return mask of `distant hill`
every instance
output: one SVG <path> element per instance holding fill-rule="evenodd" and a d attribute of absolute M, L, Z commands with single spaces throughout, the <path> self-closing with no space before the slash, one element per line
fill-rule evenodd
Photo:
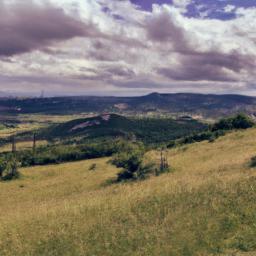
<path fill-rule="evenodd" d="M 227 116 L 241 112 L 254 116 L 256 116 L 256 97 L 243 96 L 239 95 L 210 95 L 185 93 L 171 94 L 165 94 L 153 93 L 148 95 L 139 97 L 97 97 L 93 96 L 71 97 L 45 98 L 23 99 L 0 99 L 0 113 L 14 113 L 12 114 L 22 113 L 68 114 L 86 112 L 100 113 L 109 112 L 123 114 L 143 114 L 151 112 L 179 115 L 188 115 L 196 117 L 209 118 L 217 118 Z"/>
<path fill-rule="evenodd" d="M 72 138 L 81 136 L 82 137 L 92 138 L 105 137 L 113 137 L 120 136 L 142 140 L 147 143 L 163 142 L 185 136 L 194 132 L 199 132 L 206 129 L 206 125 L 194 120 L 176 120 L 169 118 L 160 119 L 152 118 L 129 118 L 115 114 L 105 114 L 89 118 L 73 120 L 53 127 L 47 130 L 43 135 L 46 138 Z"/>

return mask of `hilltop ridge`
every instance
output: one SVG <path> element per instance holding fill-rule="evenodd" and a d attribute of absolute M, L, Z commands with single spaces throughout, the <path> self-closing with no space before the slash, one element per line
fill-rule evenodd
<path fill-rule="evenodd" d="M 112 112 L 122 114 L 137 114 L 158 113 L 173 115 L 181 115 L 185 114 L 197 116 L 201 116 L 203 118 L 217 118 L 231 115 L 243 112 L 252 116 L 256 115 L 256 98 L 254 97 L 238 95 L 225 95 L 203 94 L 184 93 L 168 94 L 153 93 L 148 95 L 136 97 L 102 97 L 92 96 L 70 97 L 43 98 L 19 99 L 0 99 L 0 113 L 19 114 L 34 113 L 55 114 L 86 113 L 97 113 Z"/>
<path fill-rule="evenodd" d="M 62 138 L 82 136 L 87 138 L 110 137 L 115 137 L 119 136 L 124 137 L 130 137 L 131 135 L 146 142 L 159 142 L 171 140 L 187 135 L 193 132 L 199 132 L 206 129 L 207 125 L 192 119 L 181 120 L 177 120 L 170 118 L 157 119 L 155 118 L 137 118 L 127 117 L 112 113 L 107 113 L 87 118 L 77 119 L 55 126 L 43 131 L 42 136 L 46 138 Z"/>

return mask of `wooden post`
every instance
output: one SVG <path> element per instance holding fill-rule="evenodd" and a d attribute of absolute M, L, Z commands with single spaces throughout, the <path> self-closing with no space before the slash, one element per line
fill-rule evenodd
<path fill-rule="evenodd" d="M 164 150 L 164 148 L 161 148 L 160 157 L 160 172 L 162 172 L 167 169 L 169 168 L 168 158 L 168 154 L 167 150 Z"/>
<path fill-rule="evenodd" d="M 161 173 L 164 169 L 164 159 L 163 152 L 163 148 L 161 148 L 161 152 L 160 155 L 161 153 L 160 160 L 160 171 Z"/>
<path fill-rule="evenodd" d="M 33 137 L 33 152 L 35 155 L 36 149 L 36 135 L 34 132 Z"/>
<path fill-rule="evenodd" d="M 168 169 L 169 168 L 168 157 L 168 152 L 166 149 L 165 154 L 165 169 Z"/>

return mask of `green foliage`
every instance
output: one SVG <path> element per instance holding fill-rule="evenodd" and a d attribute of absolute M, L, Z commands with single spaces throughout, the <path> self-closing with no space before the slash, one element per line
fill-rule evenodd
<path fill-rule="evenodd" d="M 154 164 L 147 164 L 143 163 L 143 158 L 145 151 L 145 149 L 142 144 L 138 143 L 126 143 L 126 144 L 122 150 L 115 155 L 114 156 L 112 160 L 112 164 L 119 168 L 122 168 L 122 171 L 118 173 L 117 181 L 119 182 L 123 181 L 132 180 L 141 180 L 146 178 L 151 174 L 154 172 Z"/>
<path fill-rule="evenodd" d="M 200 132 L 208 128 L 207 126 L 195 120 L 177 121 L 173 119 L 169 118 L 143 118 L 141 119 L 136 119 L 136 125 L 134 129 L 134 132 L 137 138 L 142 141 L 146 144 L 157 144 L 172 140 L 186 136 L 194 132 Z"/>
<path fill-rule="evenodd" d="M 254 168 L 255 166 L 256 168 L 256 156 L 255 156 L 251 158 L 251 161 L 250 166 Z"/>
<path fill-rule="evenodd" d="M 116 153 L 127 149 L 127 142 L 121 139 L 111 139 L 113 140 L 107 139 L 88 140 L 87 143 L 77 144 L 55 144 L 43 146 L 37 148 L 34 154 L 32 154 L 31 150 L 25 150 L 17 152 L 16 155 L 18 160 L 21 164 L 22 167 L 26 167 L 30 166 L 39 165 L 56 164 L 64 162 L 69 162 L 88 159 L 92 159 L 111 156 Z M 2 158 L 2 161 L 0 161 L 0 165 L 5 162 L 11 157 L 12 153 L 0 153 L 0 158 Z"/>
<path fill-rule="evenodd" d="M 254 122 L 251 118 L 244 114 L 239 114 L 233 117 L 221 119 L 219 122 L 215 123 L 211 129 L 212 131 L 225 130 L 242 129 L 246 129 L 254 126 L 255 123 Z"/>
<path fill-rule="evenodd" d="M 197 132 L 205 130 L 207 126 L 195 120 L 175 120 L 171 118 L 129 118 L 119 115 L 111 114 L 108 121 L 102 119 L 102 116 L 98 116 L 84 119 L 77 119 L 60 125 L 54 126 L 46 130 L 42 131 L 41 136 L 46 139 L 53 138 L 73 138 L 78 136 L 82 137 L 86 135 L 87 139 L 107 137 L 121 137 L 126 139 L 130 139 L 134 141 L 139 140 L 146 144 L 151 144 L 160 143 L 185 136 L 193 132 Z M 78 127 L 81 126 L 81 128 L 74 129 L 74 127 Z"/>
<path fill-rule="evenodd" d="M 208 140 L 209 142 L 213 142 L 218 138 L 225 135 L 227 131 L 231 130 L 240 129 L 246 129 L 254 126 L 255 123 L 254 123 L 252 119 L 247 116 L 243 114 L 238 114 L 238 115 L 228 118 L 224 118 L 214 124 L 214 125 L 210 126 L 208 130 L 204 132 L 200 133 L 198 133 L 184 137 L 175 141 L 171 141 L 167 146 L 169 148 L 175 147 L 177 145 L 187 144 L 204 141 L 204 140 Z"/>
<path fill-rule="evenodd" d="M 0 162 L 0 168 L 1 176 L 0 174 L 1 179 L 6 181 L 7 180 L 11 180 L 15 179 L 19 177 L 18 164 L 17 160 L 15 156 L 11 156 L 6 159 L 2 159 Z"/>
<path fill-rule="evenodd" d="M 2 178 L 4 170 L 6 169 L 7 162 L 5 158 L 3 157 L 1 157 L 0 160 L 0 178 Z"/>
<path fill-rule="evenodd" d="M 201 133 L 196 134 L 184 137 L 175 141 L 171 141 L 167 146 L 167 148 L 172 148 L 178 145 L 189 144 L 197 142 L 199 142 L 207 140 L 210 142 L 214 142 L 215 140 L 221 136 L 224 136 L 226 133 L 227 132 L 223 130 L 213 131 L 208 130 L 208 131 Z"/>
<path fill-rule="evenodd" d="M 144 164 L 142 162 L 142 164 L 139 168 L 136 173 L 136 179 L 141 180 L 148 178 L 150 175 L 155 174 L 156 174 L 157 168 L 155 164 L 154 163 L 150 163 Z"/>

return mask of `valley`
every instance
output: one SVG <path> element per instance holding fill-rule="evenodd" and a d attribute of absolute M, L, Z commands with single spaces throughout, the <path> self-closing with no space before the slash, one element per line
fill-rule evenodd
<path fill-rule="evenodd" d="M 0 217 L 0 254 L 4 256 L 21 255 L 73 255 L 132 255 L 157 255 L 250 256 L 256 254 L 255 225 L 255 198 L 256 194 L 255 149 L 256 131 L 253 114 L 249 116 L 242 114 L 216 120 L 211 118 L 195 119 L 181 111 L 177 115 L 158 113 L 133 114 L 110 112 L 90 112 L 61 114 L 61 109 L 54 109 L 55 113 L 9 113 L 1 116 L 0 167 L 2 179 L 0 183 L 0 209 L 3 213 Z M 13 142 L 16 148 L 13 152 Z"/>

